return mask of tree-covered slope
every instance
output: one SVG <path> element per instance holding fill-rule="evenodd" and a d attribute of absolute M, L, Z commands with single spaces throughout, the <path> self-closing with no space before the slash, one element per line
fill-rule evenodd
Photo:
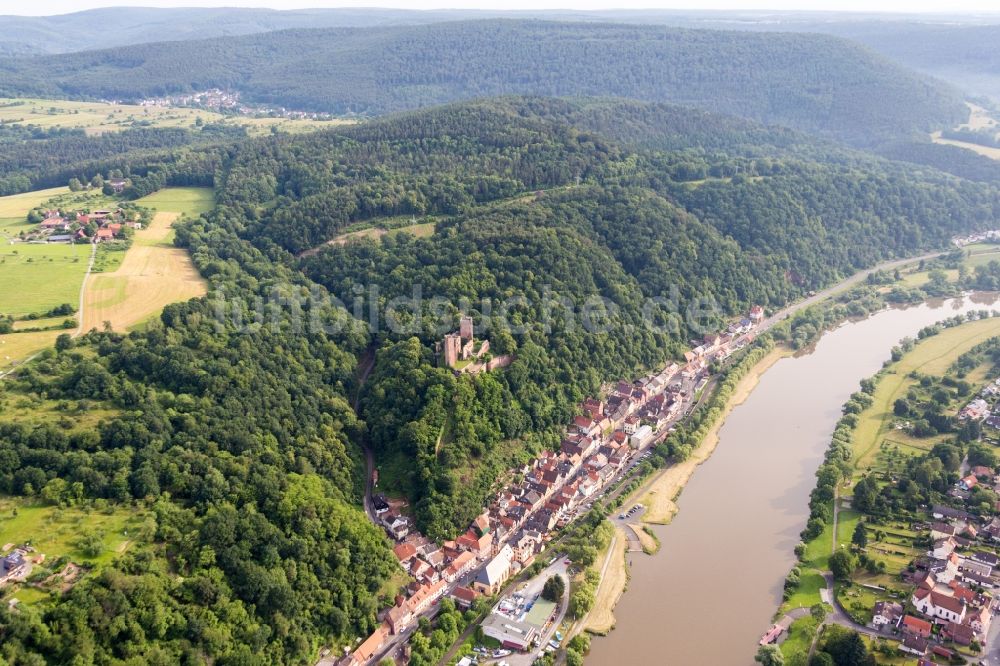
<path fill-rule="evenodd" d="M 376 114 L 480 96 L 515 93 L 555 96 L 615 96 L 651 101 L 669 101 L 794 127 L 862 143 L 953 124 L 967 115 L 955 92 L 940 83 L 912 73 L 863 48 L 828 36 L 691 30 L 650 26 L 493 20 L 367 29 L 293 30 L 241 37 L 150 44 L 57 56 L 0 60 L 0 94 L 28 94 L 132 99 L 217 86 L 239 90 L 251 100 L 313 110 Z"/>
<path fill-rule="evenodd" d="M 234 158 L 219 196 L 247 213 L 243 235 L 274 257 L 290 262 L 347 304 L 361 300 L 379 314 L 377 340 L 385 345 L 362 405 L 381 461 L 418 460 L 392 477 L 417 503 L 420 524 L 436 536 L 450 535 L 472 517 L 500 471 L 517 459 L 503 443 L 515 437 L 538 446 L 568 418 L 573 403 L 611 377 L 627 376 L 677 355 L 700 330 L 684 313 L 702 298 L 720 307 L 708 327 L 754 303 L 778 305 L 880 260 L 945 245 L 958 230 L 986 226 L 1000 210 L 997 190 L 931 170 L 904 166 L 731 119 L 706 116 L 700 127 L 695 113 L 655 105 L 511 98 L 456 105 L 398 116 L 331 133 L 250 143 Z M 516 351 L 520 358 L 508 372 L 473 383 L 435 368 L 431 349 L 464 301 L 499 352 Z M 436 232 L 426 239 L 400 235 L 331 246 L 297 261 L 291 257 L 354 226 L 389 216 L 435 216 Z M 578 310 L 593 295 L 615 305 L 609 329 L 593 336 L 560 316 L 546 323 L 547 298 L 564 299 Z M 405 330 L 390 329 L 386 302 L 411 297 L 418 284 L 425 306 Z M 490 320 L 487 309 L 514 296 L 524 299 L 515 318 L 528 329 L 520 336 Z M 654 330 L 643 325 L 645 299 L 676 294 L 678 317 L 653 309 L 668 325 Z M 631 149 L 594 131 L 607 116 L 619 116 L 618 134 L 634 145 L 673 144 L 671 151 Z M 429 309 L 432 297 L 445 298 L 444 322 Z M 711 150 L 697 144 L 708 134 L 716 137 Z M 447 454 L 440 455 L 439 438 L 451 438 Z"/>
<path fill-rule="evenodd" d="M 49 501 L 148 505 L 156 518 L 153 533 L 63 594 L 12 610 L 0 604 L 1 654 L 12 664 L 211 663 L 310 664 L 322 644 L 341 649 L 372 630 L 392 594 L 397 565 L 382 533 L 360 509 L 362 443 L 374 448 L 382 487 L 409 496 L 420 529 L 437 539 L 464 531 L 504 473 L 544 447 L 556 446 L 576 404 L 607 381 L 635 375 L 681 354 L 691 340 L 754 303 L 775 306 L 879 260 L 946 245 L 951 234 L 996 223 L 1000 201 L 997 188 L 851 153 L 840 160 L 816 161 L 781 129 L 772 139 L 741 121 L 667 113 L 623 105 L 631 147 L 567 120 L 613 112 L 613 106 L 507 99 L 458 104 L 386 118 L 335 131 L 249 140 L 238 146 L 188 148 L 145 180 L 188 178 L 217 182 L 218 210 L 178 227 L 177 237 L 211 287 L 209 296 L 169 306 L 158 320 L 132 333 L 95 332 L 50 352 L 3 384 L 0 405 L 0 493 Z M 435 361 L 434 345 L 461 312 L 470 313 L 495 354 L 514 353 L 517 359 L 502 372 L 458 377 Z M 349 226 L 400 216 L 434 216 L 434 234 L 420 238 L 403 233 L 331 246 L 305 258 L 291 252 L 331 238 Z M 705 135 L 730 128 L 711 150 L 681 144 L 683 134 Z M 21 409 L 45 403 L 68 417 L 34 422 Z M 98 408 L 99 425 L 83 428 L 67 415 Z M 683 425 L 666 449 L 675 458 L 686 455 Z M 367 383 L 360 385 L 358 367 L 373 350 L 376 362 Z M 636 148 L 651 137 L 673 141 L 674 150 Z M 398 299 L 412 297 L 419 286 L 423 301 L 412 308 Z"/>

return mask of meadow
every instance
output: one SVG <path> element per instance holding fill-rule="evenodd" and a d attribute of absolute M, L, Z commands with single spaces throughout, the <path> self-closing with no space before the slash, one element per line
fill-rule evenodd
<path fill-rule="evenodd" d="M 934 336 L 921 341 L 898 362 L 892 365 L 878 383 L 873 398 L 873 404 L 860 413 L 857 427 L 852 438 L 855 480 L 875 465 L 881 442 L 886 439 L 909 444 L 914 453 L 929 450 L 940 438 L 913 439 L 893 426 L 897 419 L 893 413 L 893 405 L 897 399 L 905 395 L 916 382 L 911 373 L 916 372 L 932 375 L 941 375 L 954 363 L 956 359 L 976 345 L 1000 334 L 1000 318 L 988 318 L 947 329 Z"/>
<path fill-rule="evenodd" d="M 92 276 L 86 287 L 84 298 L 83 329 L 103 328 L 107 321 L 115 330 L 126 330 L 156 316 L 167 304 L 206 294 L 207 285 L 195 268 L 187 251 L 173 246 L 173 223 L 185 217 L 194 217 L 214 207 L 214 194 L 208 188 L 166 188 L 156 193 L 138 200 L 138 204 L 157 211 L 148 227 L 135 232 L 132 243 L 116 270 Z"/>
<path fill-rule="evenodd" d="M 130 543 L 138 537 L 147 518 L 147 512 L 130 507 L 111 507 L 99 510 L 86 506 L 65 508 L 23 498 L 2 497 L 0 501 L 0 545 L 10 543 L 17 545 L 29 543 L 46 556 L 47 560 L 65 556 L 77 563 L 96 565 L 108 563 L 127 548 Z M 103 549 L 98 555 L 86 554 L 78 548 L 77 543 L 84 534 L 94 534 L 101 538 Z"/>
<path fill-rule="evenodd" d="M 67 303 L 77 306 L 80 286 L 87 269 L 91 246 L 84 244 L 37 244 L 19 243 L 0 246 L 0 283 L 10 287 L 0 290 L 0 312 L 17 317 L 34 313 L 41 314 L 56 306 Z"/>
<path fill-rule="evenodd" d="M 0 122 L 25 125 L 33 125 L 48 129 L 57 128 L 83 129 L 89 136 L 141 127 L 194 127 L 200 118 L 201 123 L 220 123 L 244 126 L 251 135 L 268 134 L 275 128 L 282 132 L 297 133 L 313 131 L 350 122 L 345 120 L 320 120 L 253 117 L 226 115 L 208 110 L 173 106 L 148 106 L 35 98 L 0 98 Z"/>

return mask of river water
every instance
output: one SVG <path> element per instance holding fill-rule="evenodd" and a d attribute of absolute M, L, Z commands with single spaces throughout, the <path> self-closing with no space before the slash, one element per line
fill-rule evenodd
<path fill-rule="evenodd" d="M 994 306 L 995 295 L 976 294 L 968 297 L 883 311 L 863 320 L 846 324 L 824 335 L 809 354 L 782 359 L 766 372 L 747 400 L 733 410 L 720 430 L 720 441 L 712 456 L 696 470 L 678 501 L 679 511 L 670 525 L 655 527 L 663 548 L 654 556 L 629 553 L 632 568 L 629 586 L 615 611 L 616 627 L 607 637 L 594 638 L 587 666 L 614 666 L 640 664 L 751 666 L 760 635 L 766 630 L 780 601 L 784 577 L 795 562 L 793 550 L 808 517 L 808 496 L 843 403 L 859 386 L 859 381 L 875 373 L 901 338 L 915 335 L 920 328 L 957 314 Z"/>

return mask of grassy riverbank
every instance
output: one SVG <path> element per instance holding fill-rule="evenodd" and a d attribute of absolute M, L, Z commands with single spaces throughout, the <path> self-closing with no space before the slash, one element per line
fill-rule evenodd
<path fill-rule="evenodd" d="M 853 441 L 853 457 L 856 477 L 867 471 L 875 465 L 880 443 L 889 439 L 905 453 L 918 453 L 928 450 L 942 438 L 915 438 L 893 428 L 893 422 L 899 419 L 893 413 L 893 405 L 896 400 L 904 396 L 917 381 L 913 376 L 913 372 L 930 375 L 940 375 L 963 354 L 982 342 L 1000 334 L 1000 318 L 987 318 L 958 326 L 921 341 L 899 361 L 888 367 L 879 381 L 873 396 L 873 403 L 859 415 Z"/>
<path fill-rule="evenodd" d="M 615 624 L 614 609 L 626 589 L 629 577 L 626 559 L 626 551 L 628 543 L 627 535 L 620 526 L 615 526 L 615 534 L 606 552 L 590 567 L 602 576 L 595 597 L 595 602 L 585 621 L 584 630 L 592 634 L 605 635 L 613 629 Z"/>
<path fill-rule="evenodd" d="M 733 408 L 745 402 L 759 382 L 763 374 L 779 360 L 792 354 L 791 350 L 782 346 L 773 349 L 757 362 L 737 384 L 732 395 L 723 408 L 722 416 L 717 419 L 701 442 L 687 459 L 669 467 L 657 474 L 639 490 L 634 494 L 648 507 L 643 516 L 643 522 L 657 524 L 668 524 L 677 512 L 677 506 L 675 501 L 697 468 L 712 455 L 719 441 L 718 434 L 728 415 Z"/>

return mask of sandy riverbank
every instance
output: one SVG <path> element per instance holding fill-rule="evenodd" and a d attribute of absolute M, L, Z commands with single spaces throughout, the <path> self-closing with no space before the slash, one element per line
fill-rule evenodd
<path fill-rule="evenodd" d="M 729 412 L 747 399 L 757 385 L 762 375 L 780 359 L 792 355 L 793 351 L 784 347 L 776 347 L 754 366 L 738 383 L 721 416 L 698 447 L 687 460 L 662 471 L 634 493 L 647 508 L 642 518 L 645 523 L 667 524 L 677 511 L 674 500 L 689 480 L 697 467 L 711 455 L 718 443 L 718 433 Z M 605 557 L 600 560 L 601 581 L 597 591 L 595 604 L 585 620 L 582 628 L 589 632 L 603 635 L 611 631 L 615 625 L 614 609 L 625 590 L 629 577 L 626 554 L 628 536 L 620 525 L 616 525 L 614 538 Z M 629 525 L 639 542 L 654 551 L 659 547 L 649 534 L 645 533 L 640 525 Z"/>
<path fill-rule="evenodd" d="M 668 524 L 677 511 L 675 500 L 699 465 L 709 458 L 717 446 L 719 439 L 718 434 L 730 411 L 745 401 L 757 385 L 762 375 L 779 360 L 792 354 L 792 350 L 777 346 L 766 355 L 740 380 L 725 407 L 722 415 L 712 427 L 704 439 L 686 460 L 663 470 L 632 495 L 648 508 L 641 518 L 645 523 Z"/>

